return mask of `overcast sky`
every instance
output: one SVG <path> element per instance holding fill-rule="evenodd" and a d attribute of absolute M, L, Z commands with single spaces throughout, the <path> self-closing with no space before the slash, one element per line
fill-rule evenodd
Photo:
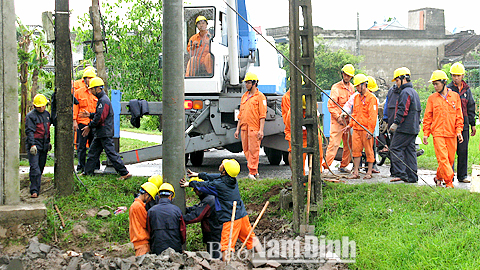
<path fill-rule="evenodd" d="M 346 0 L 334 1 L 312 0 L 313 10 L 313 25 L 322 27 L 327 30 L 356 30 L 356 13 L 360 12 L 360 29 L 367 29 L 373 25 L 374 21 L 380 22 L 389 17 L 396 17 L 403 26 L 408 27 L 408 10 L 412 10 L 427 7 L 445 9 L 446 30 L 452 31 L 456 28 L 463 30 L 473 29 L 476 33 L 480 35 L 480 26 L 479 17 L 480 3 L 475 1 L 458 0 L 454 1 L 439 0 L 435 1 L 417 0 L 387 1 L 360 1 Z M 265 28 L 288 25 L 288 0 L 246 0 L 248 9 L 251 16 L 250 20 L 253 25 Z M 41 25 L 41 12 L 46 11 L 54 11 L 55 0 L 14 0 L 16 13 L 21 19 L 24 24 L 32 25 L 36 24 Z M 92 0 L 75 0 L 70 2 L 70 8 L 73 12 L 71 18 L 71 26 L 78 26 L 77 18 L 87 12 Z"/>

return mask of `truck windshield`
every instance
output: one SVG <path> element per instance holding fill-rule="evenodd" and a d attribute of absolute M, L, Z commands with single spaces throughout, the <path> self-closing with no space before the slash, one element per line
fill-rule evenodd
<path fill-rule="evenodd" d="M 184 23 L 186 30 L 186 40 L 188 40 L 185 49 L 184 65 L 186 78 L 199 77 L 213 77 L 214 61 L 214 57 L 211 51 L 211 45 L 215 32 L 215 9 L 212 7 L 190 7 L 185 9 Z"/>

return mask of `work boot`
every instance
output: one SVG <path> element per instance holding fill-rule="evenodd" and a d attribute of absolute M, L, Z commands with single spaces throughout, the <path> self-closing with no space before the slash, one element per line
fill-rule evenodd
<path fill-rule="evenodd" d="M 258 179 L 254 176 L 256 175 L 249 174 L 248 177 L 250 180 L 256 180 Z"/>
<path fill-rule="evenodd" d="M 471 181 L 465 178 L 463 179 L 458 179 L 459 182 L 464 183 L 470 183 Z"/>
<path fill-rule="evenodd" d="M 132 174 L 130 173 L 126 174 L 128 175 L 121 176 L 118 178 L 116 179 L 119 180 L 126 180 L 132 177 Z"/>

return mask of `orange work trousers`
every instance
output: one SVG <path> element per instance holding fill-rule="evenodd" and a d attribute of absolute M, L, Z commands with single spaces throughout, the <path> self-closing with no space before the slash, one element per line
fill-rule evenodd
<path fill-rule="evenodd" d="M 340 145 L 340 141 L 343 140 L 343 151 L 342 160 L 340 166 L 342 168 L 348 166 L 351 161 L 350 154 L 350 150 L 347 144 L 352 145 L 352 141 L 351 136 L 342 132 L 342 130 L 345 126 L 339 124 L 336 120 L 332 119 L 331 126 L 329 143 L 327 148 L 326 155 L 326 161 L 329 167 L 331 165 L 335 157 L 337 152 Z M 326 168 L 326 165 L 323 166 Z"/>
<path fill-rule="evenodd" d="M 353 130 L 352 141 L 352 155 L 354 158 L 357 157 L 361 157 L 363 149 L 365 149 L 366 158 L 368 163 L 373 163 L 375 160 L 373 148 L 373 144 L 374 140 L 373 137 L 369 139 L 367 139 L 367 131 L 363 130 Z"/>
<path fill-rule="evenodd" d="M 442 137 L 434 136 L 433 139 L 435 154 L 438 162 L 437 173 L 436 172 L 437 179 L 443 179 L 447 186 L 453 187 L 452 181 L 453 183 L 454 172 L 452 166 L 454 162 L 457 146 L 457 137 Z"/>
<path fill-rule="evenodd" d="M 235 252 L 235 244 L 238 238 L 243 243 L 252 229 L 249 219 L 248 215 L 240 219 L 234 221 L 232 236 L 232 240 L 230 250 Z M 221 236 L 221 250 L 222 252 L 228 249 L 229 237 L 230 233 L 231 221 L 223 223 L 223 226 Z M 259 241 L 253 232 L 252 233 L 247 241 L 246 246 L 249 250 L 256 246 L 259 242 Z"/>
<path fill-rule="evenodd" d="M 260 148 L 261 142 L 257 137 L 258 131 L 254 130 L 248 127 L 247 130 L 241 130 L 241 134 L 242 148 L 244 153 L 247 160 L 247 166 L 249 170 L 249 174 L 254 175 L 258 173 L 259 155 Z"/>

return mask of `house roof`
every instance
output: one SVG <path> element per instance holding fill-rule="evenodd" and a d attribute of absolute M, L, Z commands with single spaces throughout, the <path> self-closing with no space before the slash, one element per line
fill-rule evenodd
<path fill-rule="evenodd" d="M 445 57 L 448 57 L 461 56 L 467 53 L 473 49 L 479 44 L 480 44 L 480 35 L 470 34 L 466 35 L 462 35 L 453 42 L 445 46 Z"/>

